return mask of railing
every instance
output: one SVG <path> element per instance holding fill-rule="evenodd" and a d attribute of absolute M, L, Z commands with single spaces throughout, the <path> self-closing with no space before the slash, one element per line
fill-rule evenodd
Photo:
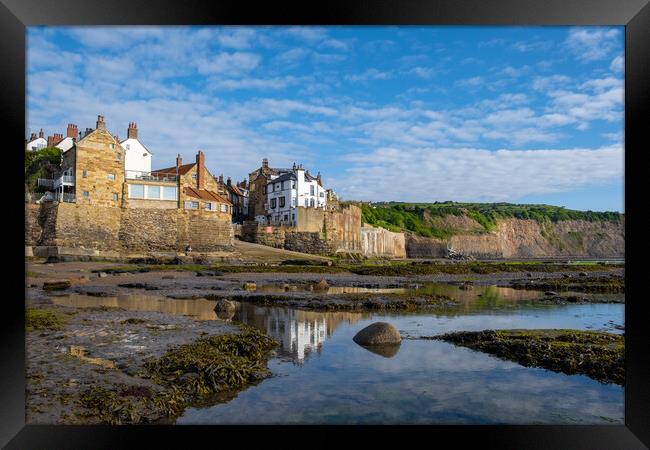
<path fill-rule="evenodd" d="M 50 179 L 45 179 L 39 178 L 37 181 L 38 186 L 48 187 L 56 189 L 62 185 L 69 186 L 74 185 L 74 176 L 65 175 L 58 178 Z"/>
<path fill-rule="evenodd" d="M 50 202 L 55 201 L 71 203 L 76 203 L 76 198 L 74 193 L 66 193 L 47 191 L 43 196 L 38 199 L 34 199 L 32 196 L 32 201 L 35 201 L 35 203 Z"/>
<path fill-rule="evenodd" d="M 148 172 L 127 170 L 125 173 L 125 178 L 127 179 L 147 181 L 153 181 L 174 182 L 178 181 L 178 175 L 174 174 L 164 174 Z"/>

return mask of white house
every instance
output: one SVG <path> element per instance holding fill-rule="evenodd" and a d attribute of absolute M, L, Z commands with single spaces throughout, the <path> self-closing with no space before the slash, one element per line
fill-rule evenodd
<path fill-rule="evenodd" d="M 326 190 L 322 185 L 320 173 L 315 177 L 306 172 L 302 165 L 297 166 L 294 164 L 292 171 L 272 178 L 267 184 L 266 219 L 271 222 L 295 225 L 297 218 L 297 207 L 314 208 L 325 208 L 327 200 Z"/>
<path fill-rule="evenodd" d="M 151 172 L 151 166 L 152 154 L 138 139 L 137 126 L 135 122 L 130 122 L 127 131 L 127 138 L 119 144 L 126 150 L 125 155 L 125 172 L 134 178 L 142 174 Z"/>
<path fill-rule="evenodd" d="M 75 143 L 78 136 L 78 130 L 77 125 L 73 124 L 68 124 L 67 127 L 66 137 L 59 141 L 54 147 L 61 149 L 63 153 L 65 152 L 74 146 Z"/>
<path fill-rule="evenodd" d="M 26 150 L 34 151 L 39 150 L 47 146 L 47 140 L 45 139 L 43 129 L 40 129 L 38 136 L 36 133 L 32 133 L 26 144 Z"/>

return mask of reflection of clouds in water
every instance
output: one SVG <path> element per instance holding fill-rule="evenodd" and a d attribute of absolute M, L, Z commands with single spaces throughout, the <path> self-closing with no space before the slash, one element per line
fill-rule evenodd
<path fill-rule="evenodd" d="M 623 413 L 623 389 L 616 386 L 605 386 L 581 376 L 568 376 L 539 369 L 530 369 L 480 353 L 434 341 L 404 341 L 398 355 L 390 359 L 380 358 L 355 345 L 343 345 L 342 339 L 348 339 L 337 334 L 320 358 L 310 359 L 300 368 L 278 363 L 271 365 L 272 371 L 289 375 L 270 379 L 239 394 L 237 398 L 229 403 L 199 410 L 189 409 L 178 423 L 521 423 L 602 423 L 601 416 L 620 419 Z"/>

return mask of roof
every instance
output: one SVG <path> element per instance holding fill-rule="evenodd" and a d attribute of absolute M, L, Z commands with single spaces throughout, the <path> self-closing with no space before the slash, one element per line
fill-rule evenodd
<path fill-rule="evenodd" d="M 217 201 L 223 203 L 232 204 L 231 202 L 213 191 L 186 186 L 183 191 L 187 196 L 204 200 L 211 201 Z"/>
<path fill-rule="evenodd" d="M 242 197 L 246 195 L 241 191 L 239 187 L 235 185 L 227 185 L 227 188 L 231 190 L 235 195 L 242 196 Z"/>
<path fill-rule="evenodd" d="M 289 172 L 291 173 L 286 173 L 274 179 L 270 180 L 269 180 L 268 184 L 272 184 L 278 182 L 282 182 L 287 180 L 296 179 L 296 176 L 294 172 Z"/>
<path fill-rule="evenodd" d="M 284 168 L 268 168 L 269 173 L 272 175 L 280 175 L 288 172 L 292 172 L 292 169 Z M 262 168 L 260 167 L 249 174 L 249 175 L 262 173 L 261 172 Z"/>
<path fill-rule="evenodd" d="M 155 170 L 152 171 L 152 175 L 153 173 L 168 174 L 176 174 L 177 172 L 177 168 L 178 167 L 174 166 L 172 167 Z M 178 170 L 179 175 L 184 175 L 196 165 L 195 161 L 194 163 L 186 164 L 180 166 Z"/>

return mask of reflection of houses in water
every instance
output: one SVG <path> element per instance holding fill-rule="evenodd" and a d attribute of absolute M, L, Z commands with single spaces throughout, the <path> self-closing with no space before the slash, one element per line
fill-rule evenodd
<path fill-rule="evenodd" d="M 281 341 L 282 350 L 300 364 L 310 352 L 315 351 L 320 352 L 322 344 L 333 332 L 338 325 L 345 320 L 349 323 L 355 322 L 361 318 L 361 314 L 342 312 L 313 312 L 282 308 L 264 308 L 242 303 L 237 313 L 239 321 L 252 325 L 264 331 L 271 336 Z"/>

